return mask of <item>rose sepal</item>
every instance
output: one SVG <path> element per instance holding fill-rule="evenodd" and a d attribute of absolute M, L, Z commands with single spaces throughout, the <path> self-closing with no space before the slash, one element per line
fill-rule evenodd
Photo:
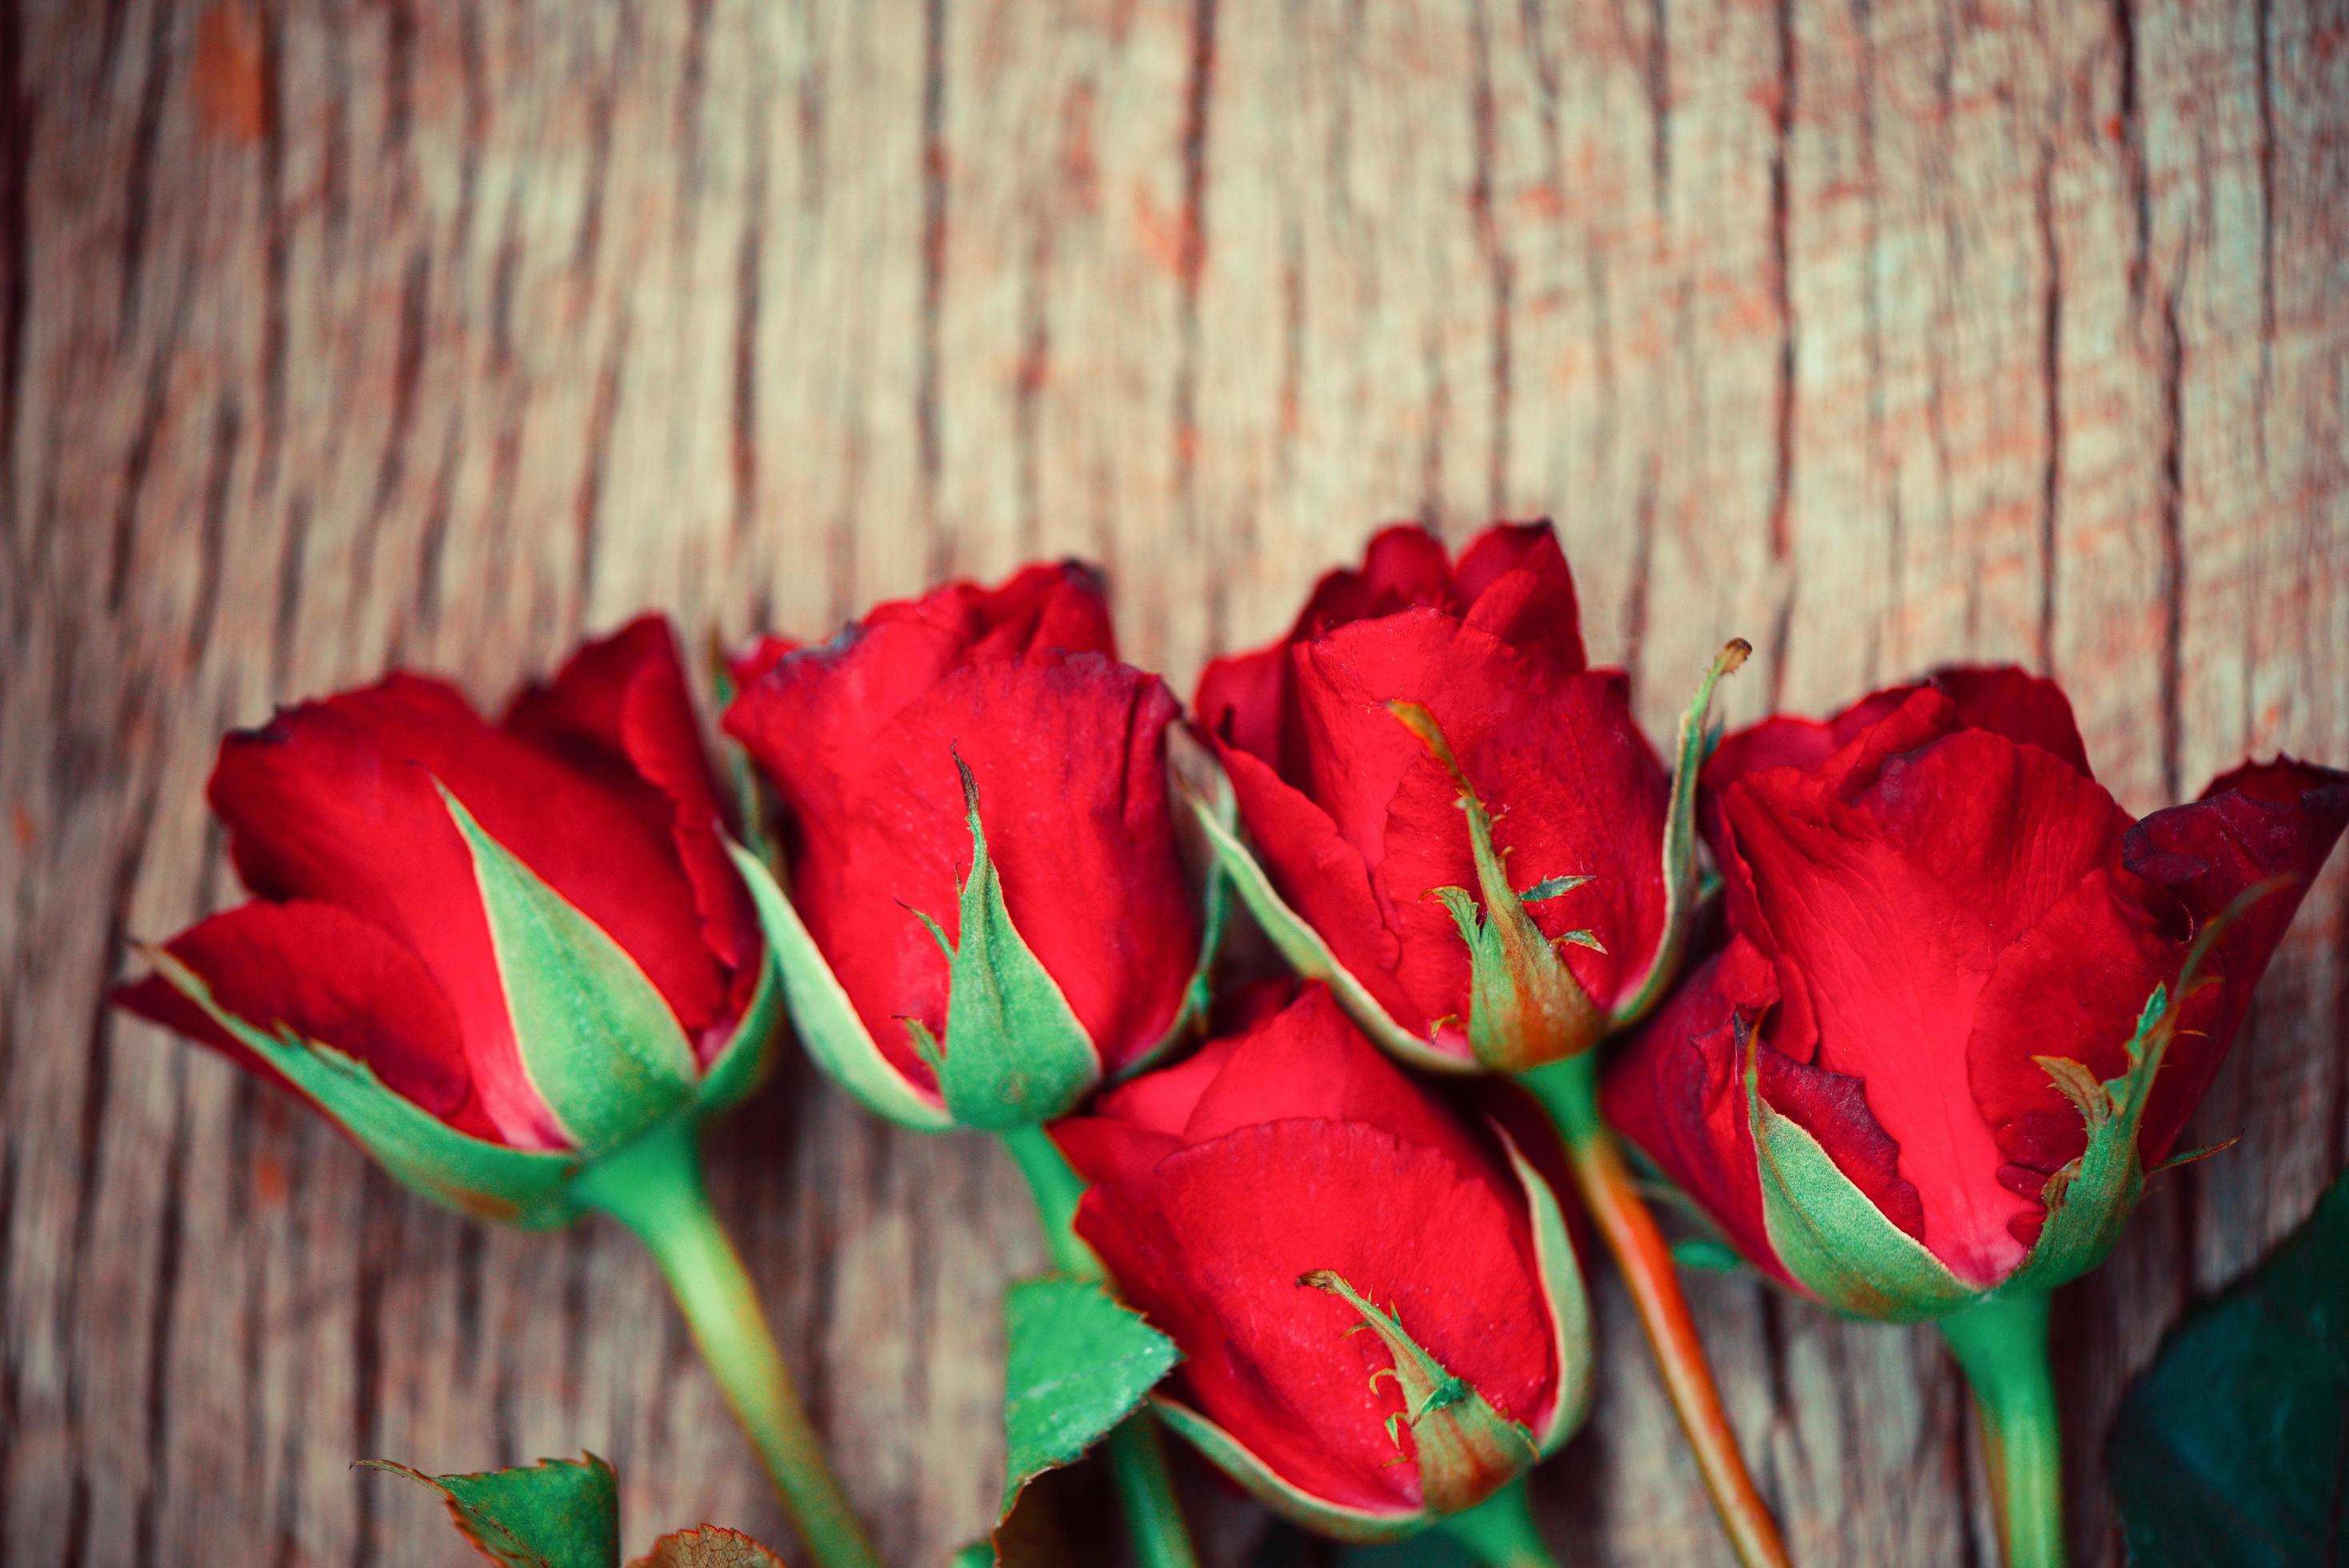
<path fill-rule="evenodd" d="M 761 960 L 760 974 L 742 1015 L 730 1036 L 703 1072 L 694 1099 L 696 1116 L 706 1119 L 730 1110 L 749 1099 L 767 1078 L 777 1058 L 784 1010 L 782 977 L 771 940 Z"/>
<path fill-rule="evenodd" d="M 1533 1435 L 1539 1457 L 1547 1459 L 1580 1429 L 1589 1411 L 1596 1355 L 1589 1295 L 1560 1203 L 1550 1182 L 1524 1153 L 1506 1130 L 1495 1122 L 1491 1125 L 1526 1195 L 1533 1236 L 1537 1273 L 1551 1321 L 1559 1386 L 1549 1419 Z"/>
<path fill-rule="evenodd" d="M 1741 637 L 1725 644 L 1700 684 L 1680 723 L 1661 851 L 1661 868 L 1666 903 L 1661 934 L 1647 973 L 1630 993 L 1610 1011 L 1607 1024 L 1611 1034 L 1628 1029 L 1647 1017 L 1670 990 L 1682 967 L 1701 896 L 1697 850 L 1697 789 L 1703 764 L 1718 737 L 1708 722 L 1712 700 L 1720 679 L 1742 667 L 1752 653 L 1752 645 Z"/>
<path fill-rule="evenodd" d="M 971 869 L 961 888 L 958 938 L 950 942 L 935 918 L 916 911 L 949 960 L 951 978 L 945 1041 L 935 1039 L 919 1019 L 905 1019 L 917 1048 L 936 1072 L 946 1111 L 958 1126 L 995 1130 L 1040 1125 L 1071 1110 L 1102 1079 L 1102 1058 L 1061 989 L 1018 932 L 1006 903 L 1000 876 L 988 850 L 976 781 L 968 765 L 957 757 L 974 851 Z"/>
<path fill-rule="evenodd" d="M 1494 841 L 1492 813 L 1463 769 L 1434 717 L 1421 704 L 1397 700 L 1387 707 L 1453 779 L 1468 831 L 1478 889 L 1446 886 L 1428 890 L 1451 913 L 1472 959 L 1471 1011 L 1466 1036 L 1476 1064 L 1494 1072 L 1516 1072 L 1578 1054 L 1595 1045 L 1606 1030 L 1606 1014 L 1582 986 L 1527 911 L 1527 904 L 1570 893 L 1591 878 L 1571 874 L 1553 877 L 1521 892 L 1515 887 Z M 1568 932 L 1556 941 L 1600 948 L 1596 934 L 1586 929 Z"/>
<path fill-rule="evenodd" d="M 486 831 L 451 791 L 436 781 L 441 799 L 469 851 L 521 1062 L 533 1085 L 574 1147 L 589 1160 L 633 1140 L 692 1102 L 699 1087 L 699 1070 L 691 1044 L 661 994 L 627 950 Z"/>
<path fill-rule="evenodd" d="M 954 1124 L 942 1104 L 917 1089 L 883 1055 L 789 898 L 763 860 L 730 841 L 727 851 L 750 890 L 781 982 L 783 1000 L 802 1044 L 826 1075 L 867 1109 L 887 1120 L 921 1130 L 942 1131 Z"/>
<path fill-rule="evenodd" d="M 583 1161 L 567 1151 L 518 1150 L 459 1131 L 383 1083 L 371 1066 L 333 1047 L 297 1036 L 285 1026 L 264 1028 L 222 1007 L 205 979 L 161 945 L 143 945 L 138 950 L 157 975 L 284 1078 L 373 1156 L 393 1177 L 420 1195 L 464 1213 L 531 1229 L 553 1229 L 568 1222 L 577 1212 L 568 1188 Z"/>

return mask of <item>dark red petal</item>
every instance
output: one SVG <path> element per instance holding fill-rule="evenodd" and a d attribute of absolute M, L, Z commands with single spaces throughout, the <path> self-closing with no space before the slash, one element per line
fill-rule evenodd
<path fill-rule="evenodd" d="M 2201 1010 L 2183 1017 L 2148 1104 L 2140 1146 L 2148 1163 L 2167 1157 L 2186 1120 L 2205 1094 L 2249 1006 L 2251 995 L 2307 889 L 2349 822 L 2349 774 L 2282 758 L 2266 764 L 2248 764 L 2213 781 L 2199 800 L 2151 814 L 2128 831 L 2124 852 L 2131 869 L 2168 889 L 2200 929 L 2257 882 L 2282 878 L 2283 886 L 2247 908 L 2221 936 L 2206 962 L 2206 972 L 2224 982 L 2201 999 Z"/>
<path fill-rule="evenodd" d="M 1766 929 L 1782 993 L 1804 999 L 1817 1033 L 1816 1065 L 1864 1081 L 1868 1109 L 1899 1147 L 1899 1171 L 1923 1199 L 1926 1245 L 1963 1278 L 1981 1283 L 2002 1277 L 2021 1255 L 2008 1221 L 2030 1204 L 1998 1181 L 2003 1157 L 1968 1083 L 1968 1046 L 1976 1002 L 1999 956 L 2090 873 L 2115 862 L 2127 820 L 2103 789 L 2052 752 L 1973 729 L 1917 746 L 1951 706 L 1941 694 L 1923 691 L 1811 775 L 1782 768 L 1746 776 L 1723 795 L 1723 805 L 1753 902 L 1752 915 Z"/>
<path fill-rule="evenodd" d="M 334 905 L 307 901 L 276 903 L 255 901 L 213 915 L 171 938 L 166 949 L 206 983 L 222 1008 L 267 1034 L 284 1027 L 363 1061 L 391 1088 L 440 1119 L 474 1137 L 499 1141 L 499 1135 L 475 1094 L 458 1021 L 428 968 L 414 952 L 388 933 Z M 119 1005 L 212 1047 L 282 1083 L 275 1071 L 162 979 L 151 975 L 115 994 Z"/>
<path fill-rule="evenodd" d="M 2094 777 L 2068 701 L 2058 685 L 2012 665 L 1948 666 L 1933 672 L 1930 684 L 1951 696 L 1964 727 L 1987 730 L 2020 743 L 2036 745 L 2066 761 L 2085 776 Z"/>
<path fill-rule="evenodd" d="M 1743 1012 L 1750 1027 L 1759 1029 L 1777 994 L 1769 961 L 1744 937 L 1733 937 L 1725 948 L 1688 975 L 1658 1013 L 1613 1054 L 1601 1079 L 1601 1107 L 1606 1118 L 1702 1208 L 1745 1258 L 1782 1283 L 1793 1283 L 1768 1239 L 1744 1078 L 1733 1019 Z"/>
<path fill-rule="evenodd" d="M 1228 1061 L 1238 1042 L 1237 1036 L 1213 1039 L 1196 1051 L 1169 1066 L 1155 1068 L 1102 1091 L 1091 1103 L 1090 1115 L 1179 1140 L 1197 1105 Z"/>
<path fill-rule="evenodd" d="M 1899 1172 L 1899 1150 L 1871 1113 L 1861 1080 L 1799 1061 L 1765 1047 L 1756 1055 L 1758 1093 L 1772 1109 L 1812 1135 L 1841 1171 L 1888 1220 L 1921 1243 L 1925 1239 L 1925 1215 L 1920 1191 Z"/>
<path fill-rule="evenodd" d="M 1570 572 L 1549 522 L 1495 524 L 1479 534 L 1461 556 L 1454 575 L 1467 624 L 1522 650 L 1547 655 L 1561 673 L 1582 670 L 1587 661 L 1579 631 L 1578 607 Z"/>
<path fill-rule="evenodd" d="M 231 853 L 248 885 L 268 899 L 317 899 L 340 905 L 402 940 L 429 967 L 460 1022 L 480 1097 L 507 1140 L 522 1147 L 558 1146 L 561 1133 L 521 1066 L 469 854 L 433 785 L 436 778 L 471 810 L 486 830 L 627 949 L 683 1017 L 707 1003 L 715 972 L 670 837 L 600 781 L 485 724 L 449 686 L 398 674 L 376 686 L 283 712 L 264 729 L 226 738 L 209 789 L 212 806 L 229 830 Z"/>
<path fill-rule="evenodd" d="M 1418 1502 L 1416 1470 L 1399 1464 L 1383 1423 L 1400 1407 L 1392 1379 L 1369 1380 L 1390 1358 L 1343 1303 L 1294 1283 L 1309 1270 L 1331 1269 L 1383 1306 L 1436 1358 L 1517 1420 L 1538 1423 L 1557 1397 L 1547 1315 L 1515 1232 L 1514 1192 L 1464 1171 L 1448 1157 L 1361 1124 L 1292 1119 L 1241 1130 L 1166 1157 L 1147 1182 L 1107 1184 L 1086 1197 L 1079 1229 L 1106 1256 L 1128 1297 L 1176 1338 L 1188 1357 L 1180 1374 L 1191 1398 L 1287 1479 L 1319 1499 L 1382 1510 Z"/>
<path fill-rule="evenodd" d="M 972 849 L 956 756 L 976 778 L 988 841 L 1014 925 L 1062 990 L 1112 1072 L 1154 1045 L 1170 1026 L 1198 958 L 1196 896 L 1176 849 L 1165 778 L 1164 735 L 1177 710 L 1162 682 L 1096 655 L 1038 655 L 1025 660 L 993 659 L 957 668 L 906 705 L 862 753 L 841 753 L 820 733 L 801 736 L 802 751 L 823 751 L 848 773 L 844 787 L 794 799 L 792 786 L 805 777 L 797 758 L 777 774 L 800 818 L 792 869 L 795 901 L 813 937 L 882 1047 L 917 1084 L 931 1081 L 900 1021 L 912 1016 L 945 1034 L 947 962 L 915 912 L 931 916 L 953 938 L 958 932 L 958 879 L 971 865 Z"/>
<path fill-rule="evenodd" d="M 525 690 L 508 710 L 506 730 L 600 781 L 657 830 L 669 834 L 715 964 L 703 975 L 680 963 L 678 976 L 693 988 L 669 996 L 706 1061 L 722 1047 L 756 980 L 762 942 L 749 896 L 726 851 L 723 836 L 731 820 L 701 744 L 698 722 L 672 632 L 664 618 L 650 614 L 578 651 L 552 682 Z"/>
<path fill-rule="evenodd" d="M 1281 897 L 1327 944 L 1337 959 L 1403 1028 L 1423 1033 L 1429 1016 L 1419 1014 L 1393 975 L 1401 949 L 1375 899 L 1361 854 L 1340 836 L 1326 812 L 1255 757 L 1227 745 L 1217 747 L 1257 858 Z"/>
<path fill-rule="evenodd" d="M 1480 689 L 1473 678 L 1487 666 L 1463 664 L 1439 690 L 1439 713 L 1480 710 L 1489 721 L 1462 727 L 1469 739 L 1453 741 L 1456 758 L 1495 817 L 1494 835 L 1512 882 L 1521 891 L 1560 875 L 1589 876 L 1592 882 L 1526 906 L 1539 930 L 1555 940 L 1576 929 L 1593 931 L 1605 951 L 1568 943 L 1557 950 L 1579 984 L 1604 1008 L 1621 999 L 1645 974 L 1661 934 L 1664 897 L 1661 850 L 1670 779 L 1631 717 L 1625 682 L 1616 672 L 1588 672 L 1560 678 L 1520 676 Z M 1379 872 L 1402 944 L 1396 975 L 1420 1012 L 1431 1017 L 1469 1015 L 1470 963 L 1455 921 L 1432 891 L 1446 885 L 1479 890 L 1468 830 L 1450 773 L 1423 751 L 1418 763 L 1402 776 L 1391 803 Z"/>

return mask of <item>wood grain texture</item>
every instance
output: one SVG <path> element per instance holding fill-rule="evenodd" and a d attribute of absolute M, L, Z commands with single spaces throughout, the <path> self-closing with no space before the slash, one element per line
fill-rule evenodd
<path fill-rule="evenodd" d="M 1458 538 L 1493 514 L 1555 514 L 1579 576 L 1592 647 L 1630 669 L 1642 717 L 1660 727 L 1726 634 L 1762 650 L 1726 696 L 1738 720 L 1775 700 L 1809 711 L 1941 660 L 2019 658 L 2067 682 L 2099 771 L 2135 810 L 2170 801 L 2247 752 L 2349 758 L 2349 23 L 2333 2 L 1910 0 L 1078 0 L 980 3 L 0 0 L 0 1559 L 11 1564 L 427 1564 L 452 1560 L 429 1498 L 346 1467 L 371 1454 L 455 1470 L 592 1447 L 619 1464 L 633 1538 L 698 1518 L 780 1527 L 647 1264 L 609 1226 L 533 1238 L 478 1229 L 413 1201 L 284 1101 L 98 1004 L 132 934 L 161 935 L 235 892 L 200 794 L 218 732 L 401 661 L 451 671 L 485 700 L 646 603 L 702 634 L 827 630 L 874 597 L 1063 552 L 1109 566 L 1129 653 L 1185 686 L 1211 652 L 1266 637 L 1374 521 L 1415 514 Z M 846 1476 L 894 1562 L 934 1563 L 986 1520 L 998 1478 L 996 1294 L 1041 1260 L 1011 1168 L 983 1144 L 883 1131 L 796 1067 L 724 1135 L 716 1174 Z M 2191 1296 L 2226 1282 L 2302 1216 L 2349 1144 L 2349 872 L 2337 861 L 2310 900 L 2189 1141 L 2242 1144 L 2160 1182 L 2111 1265 L 2066 1295 L 2059 1336 L 2082 1561 L 2116 1556 L 2096 1451 L 2117 1393 Z M 1994 1563 L 1966 1399 L 1929 1333 L 1839 1324 L 1733 1280 L 1692 1285 L 1761 1480 L 1806 1563 Z M 1688 1563 L 1720 1553 L 1618 1291 L 1607 1286 L 1599 1419 L 1543 1479 L 1544 1508 L 1568 1563 Z"/>

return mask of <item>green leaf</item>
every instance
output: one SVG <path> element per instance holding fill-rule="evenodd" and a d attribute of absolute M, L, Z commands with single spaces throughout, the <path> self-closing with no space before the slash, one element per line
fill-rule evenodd
<path fill-rule="evenodd" d="M 441 785 L 441 798 L 469 847 L 522 1062 L 529 1077 L 576 1147 L 591 1156 L 626 1142 L 691 1099 L 699 1071 L 693 1049 L 665 998 L 626 949 L 485 831 L 461 802 Z"/>
<path fill-rule="evenodd" d="M 659 1538 L 647 1553 L 631 1561 L 628 1568 L 786 1568 L 782 1559 L 771 1550 L 737 1531 L 706 1524 L 695 1529 L 673 1532 Z"/>
<path fill-rule="evenodd" d="M 564 1152 L 518 1150 L 461 1133 L 386 1086 L 368 1065 L 323 1043 L 304 1039 L 280 1023 L 271 1030 L 225 1011 L 204 980 L 166 950 L 155 946 L 143 951 L 159 975 L 286 1079 L 347 1131 L 394 1177 L 423 1196 L 472 1216 L 538 1230 L 566 1223 L 575 1212 L 566 1189 L 581 1165 L 576 1156 Z"/>
<path fill-rule="evenodd" d="M 1389 1432 L 1401 1454 L 1400 1426 L 1410 1428 L 1425 1509 L 1438 1517 L 1474 1508 L 1538 1460 L 1541 1452 L 1527 1428 L 1500 1414 L 1472 1384 L 1452 1373 L 1421 1346 L 1394 1316 L 1372 1305 L 1335 1272 L 1319 1269 L 1301 1276 L 1298 1284 L 1336 1295 L 1352 1308 L 1392 1356 L 1392 1370 L 1372 1375 L 1373 1387 L 1381 1377 L 1393 1376 L 1405 1408 L 1389 1420 Z"/>
<path fill-rule="evenodd" d="M 1679 972 L 1695 913 L 1706 892 L 1700 885 L 1697 855 L 1697 788 L 1702 768 L 1719 735 L 1707 729 L 1707 715 L 1719 679 L 1741 667 L 1753 652 L 1750 643 L 1736 637 L 1724 645 L 1701 682 L 1680 724 L 1661 852 L 1666 903 L 1661 936 L 1648 972 L 1629 997 L 1617 1006 L 1609 1018 L 1610 1029 L 1620 1030 L 1639 1022 L 1661 1001 Z"/>
<path fill-rule="evenodd" d="M 1452 776 L 1465 819 L 1483 901 L 1458 886 L 1430 889 L 1450 910 L 1472 958 L 1470 1045 L 1477 1061 L 1494 1071 L 1519 1071 L 1578 1054 L 1595 1045 L 1604 1032 L 1604 1013 L 1583 988 L 1525 908 L 1526 900 L 1512 886 L 1504 860 L 1494 843 L 1491 814 L 1456 759 L 1433 714 L 1417 703 L 1396 701 L 1386 706 Z"/>
<path fill-rule="evenodd" d="M 543 1460 L 533 1466 L 468 1474 L 432 1476 L 391 1461 L 362 1460 L 363 1466 L 400 1475 L 441 1493 L 459 1530 L 488 1558 L 509 1568 L 615 1568 L 619 1560 L 617 1497 L 613 1471 L 603 1460 L 587 1453 L 578 1460 Z"/>
<path fill-rule="evenodd" d="M 1883 1321 L 1909 1322 L 1945 1315 L 1978 1299 L 1980 1293 L 1950 1272 L 1929 1250 L 1893 1223 L 1840 1170 L 1812 1134 L 1769 1106 L 1759 1091 L 1756 1048 L 1742 1020 L 1736 1025 L 1744 1048 L 1746 1097 L 1756 1149 L 1766 1228 L 1772 1246 L 1795 1280 L 1826 1305 L 1851 1315 Z"/>
<path fill-rule="evenodd" d="M 957 756 L 974 850 L 973 864 L 961 893 L 959 942 L 953 951 L 951 990 L 939 1082 L 947 1110 L 958 1126 L 990 1130 L 1042 1124 L 1067 1113 L 1101 1080 L 1102 1066 L 1098 1051 L 1061 989 L 1015 929 L 1006 904 L 999 875 L 987 850 L 975 779 Z"/>
<path fill-rule="evenodd" d="M 1009 1518 L 1021 1491 L 1038 1474 L 1071 1463 L 1129 1416 L 1180 1358 L 1174 1343 L 1131 1309 L 1112 1299 L 1099 1282 L 1057 1274 L 1014 1284 L 1005 1297 L 1007 1353 L 1004 1413 L 1008 1473 L 1001 1518 Z"/>
<path fill-rule="evenodd" d="M 1317 932 L 1282 899 L 1233 827 L 1219 819 L 1204 801 L 1194 801 L 1194 815 L 1214 848 L 1226 878 L 1262 931 L 1298 975 L 1326 984 L 1353 1019 L 1384 1051 L 1409 1065 L 1433 1072 L 1472 1073 L 1483 1070 L 1476 1061 L 1439 1048 L 1399 1025 L 1359 980 L 1339 962 Z"/>
<path fill-rule="evenodd" d="M 785 1001 L 802 1043 L 821 1069 L 868 1109 L 890 1121 L 924 1130 L 940 1130 L 953 1125 L 944 1108 L 924 1096 L 881 1053 L 832 969 L 763 860 L 730 841 L 728 851 L 750 889 L 782 981 Z"/>
<path fill-rule="evenodd" d="M 2106 1457 L 2132 1568 L 2284 1568 L 2337 1559 L 2349 1473 L 2349 1177 L 2336 1179 L 2308 1221 L 2253 1273 L 2189 1316 L 2124 1398 L 2112 1429 Z"/>

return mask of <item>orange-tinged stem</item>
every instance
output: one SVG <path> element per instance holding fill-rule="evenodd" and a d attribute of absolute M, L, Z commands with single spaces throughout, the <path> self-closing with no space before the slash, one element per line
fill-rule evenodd
<path fill-rule="evenodd" d="M 1544 1103 L 1564 1140 L 1574 1179 L 1588 1213 L 1618 1265 L 1657 1361 L 1665 1386 L 1721 1522 L 1740 1563 L 1747 1568 L 1792 1568 L 1775 1522 L 1750 1476 L 1688 1308 L 1668 1246 L 1640 1193 L 1614 1137 L 1597 1111 L 1595 1051 L 1520 1074 L 1520 1080 Z"/>

